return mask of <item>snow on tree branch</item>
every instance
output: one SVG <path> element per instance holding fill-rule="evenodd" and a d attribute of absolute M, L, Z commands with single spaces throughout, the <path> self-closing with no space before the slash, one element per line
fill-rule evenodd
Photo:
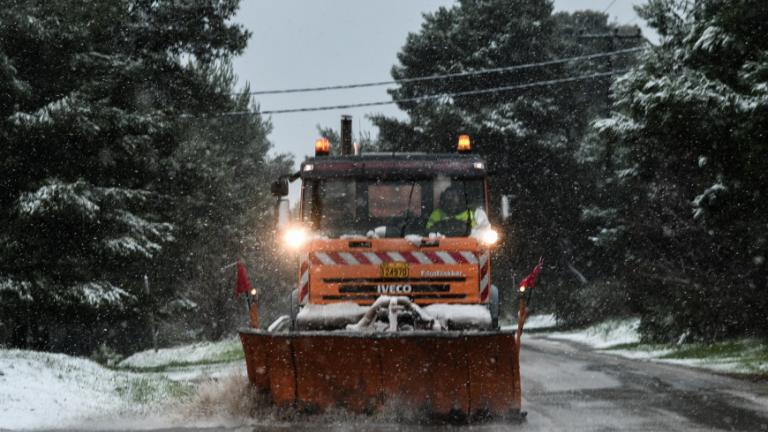
<path fill-rule="evenodd" d="M 23 194 L 17 202 L 17 212 L 23 216 L 44 216 L 69 210 L 74 212 L 87 219 L 95 219 L 100 208 L 93 200 L 93 194 L 87 189 L 87 183 L 83 181 L 72 183 L 63 183 L 53 178 L 35 191 Z"/>
<path fill-rule="evenodd" d="M 126 301 L 134 300 L 135 296 L 107 281 L 94 281 L 80 284 L 71 287 L 71 292 L 75 295 L 79 297 L 81 301 L 93 307 L 98 307 L 111 306 L 115 307 L 124 305 Z"/>
<path fill-rule="evenodd" d="M 20 300 L 25 301 L 32 301 L 33 299 L 31 293 L 31 284 L 27 281 L 23 281 L 4 275 L 0 275 L 0 293 L 12 293 L 17 295 Z"/>

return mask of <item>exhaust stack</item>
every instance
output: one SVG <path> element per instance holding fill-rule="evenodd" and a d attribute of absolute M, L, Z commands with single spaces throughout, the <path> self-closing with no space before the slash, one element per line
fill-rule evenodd
<path fill-rule="evenodd" d="M 341 155 L 353 155 L 352 132 L 352 115 L 342 115 L 341 120 Z"/>

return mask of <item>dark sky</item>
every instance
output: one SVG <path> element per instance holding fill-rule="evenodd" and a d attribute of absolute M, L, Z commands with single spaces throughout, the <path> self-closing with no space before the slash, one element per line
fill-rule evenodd
<path fill-rule="evenodd" d="M 375 1 L 345 0 L 283 0 L 277 1 L 243 0 L 236 21 L 246 26 L 253 34 L 245 53 L 233 63 L 241 83 L 250 82 L 252 90 L 263 89 L 289 88 L 391 80 L 389 72 L 408 33 L 418 31 L 422 22 L 422 13 L 455 3 L 448 0 L 380 0 Z M 318 124 L 338 128 L 341 113 L 353 115 L 355 135 L 360 130 L 377 133 L 364 116 L 372 112 L 404 117 L 394 104 L 380 107 L 275 115 L 271 117 L 274 129 L 270 137 L 276 152 L 292 152 L 299 161 L 312 152 Z M 343 91 L 261 96 L 256 101 L 264 110 L 390 100 L 384 86 Z M 606 10 L 615 22 L 639 24 L 647 35 L 648 31 L 632 9 L 635 0 L 555 0 L 555 10 L 571 11 L 587 9 Z"/>

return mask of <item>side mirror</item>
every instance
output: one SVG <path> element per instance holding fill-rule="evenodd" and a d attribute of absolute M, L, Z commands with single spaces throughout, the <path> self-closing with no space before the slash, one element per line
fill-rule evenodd
<path fill-rule="evenodd" d="M 510 200 L 509 195 L 502 195 L 501 198 L 501 217 L 503 222 L 507 222 L 510 216 Z"/>
<path fill-rule="evenodd" d="M 290 223 L 291 219 L 290 208 L 290 203 L 288 199 L 284 197 L 280 197 L 277 202 L 276 207 L 277 222 L 276 225 L 278 229 L 286 228 Z"/>
<path fill-rule="evenodd" d="M 280 197 L 284 197 L 288 195 L 289 191 L 289 184 L 287 179 L 281 179 L 274 181 L 271 185 L 271 192 L 273 196 Z"/>

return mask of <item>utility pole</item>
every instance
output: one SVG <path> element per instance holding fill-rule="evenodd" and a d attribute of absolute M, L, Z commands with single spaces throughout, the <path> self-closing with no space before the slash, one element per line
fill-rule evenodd
<path fill-rule="evenodd" d="M 580 34 L 577 38 L 587 40 L 605 40 L 607 43 L 607 51 L 612 52 L 618 48 L 624 48 L 622 41 L 640 41 L 644 39 L 641 29 L 636 26 L 631 27 L 626 26 L 614 28 L 612 32 L 591 34 Z M 612 96 L 610 83 L 612 78 L 608 76 L 605 94 L 605 117 L 610 116 L 611 110 L 611 100 Z M 606 142 L 606 152 L 604 162 L 606 170 L 610 170 L 612 165 L 611 161 L 612 157 L 612 148 L 610 142 Z M 613 56 L 606 56 L 607 67 L 607 71 L 613 70 L 614 66 Z"/>
<path fill-rule="evenodd" d="M 607 43 L 607 52 L 613 52 L 618 48 L 625 48 L 618 42 L 627 41 L 639 41 L 644 39 L 641 29 L 636 26 L 631 27 L 620 27 L 614 28 L 612 32 L 602 33 L 592 33 L 594 34 L 585 33 L 578 36 L 579 39 L 590 40 L 605 40 Z M 608 84 L 606 92 L 606 115 L 610 115 L 610 102 L 611 96 L 610 85 Z M 606 56 L 607 67 L 607 71 L 613 70 L 614 65 L 613 56 Z"/>

